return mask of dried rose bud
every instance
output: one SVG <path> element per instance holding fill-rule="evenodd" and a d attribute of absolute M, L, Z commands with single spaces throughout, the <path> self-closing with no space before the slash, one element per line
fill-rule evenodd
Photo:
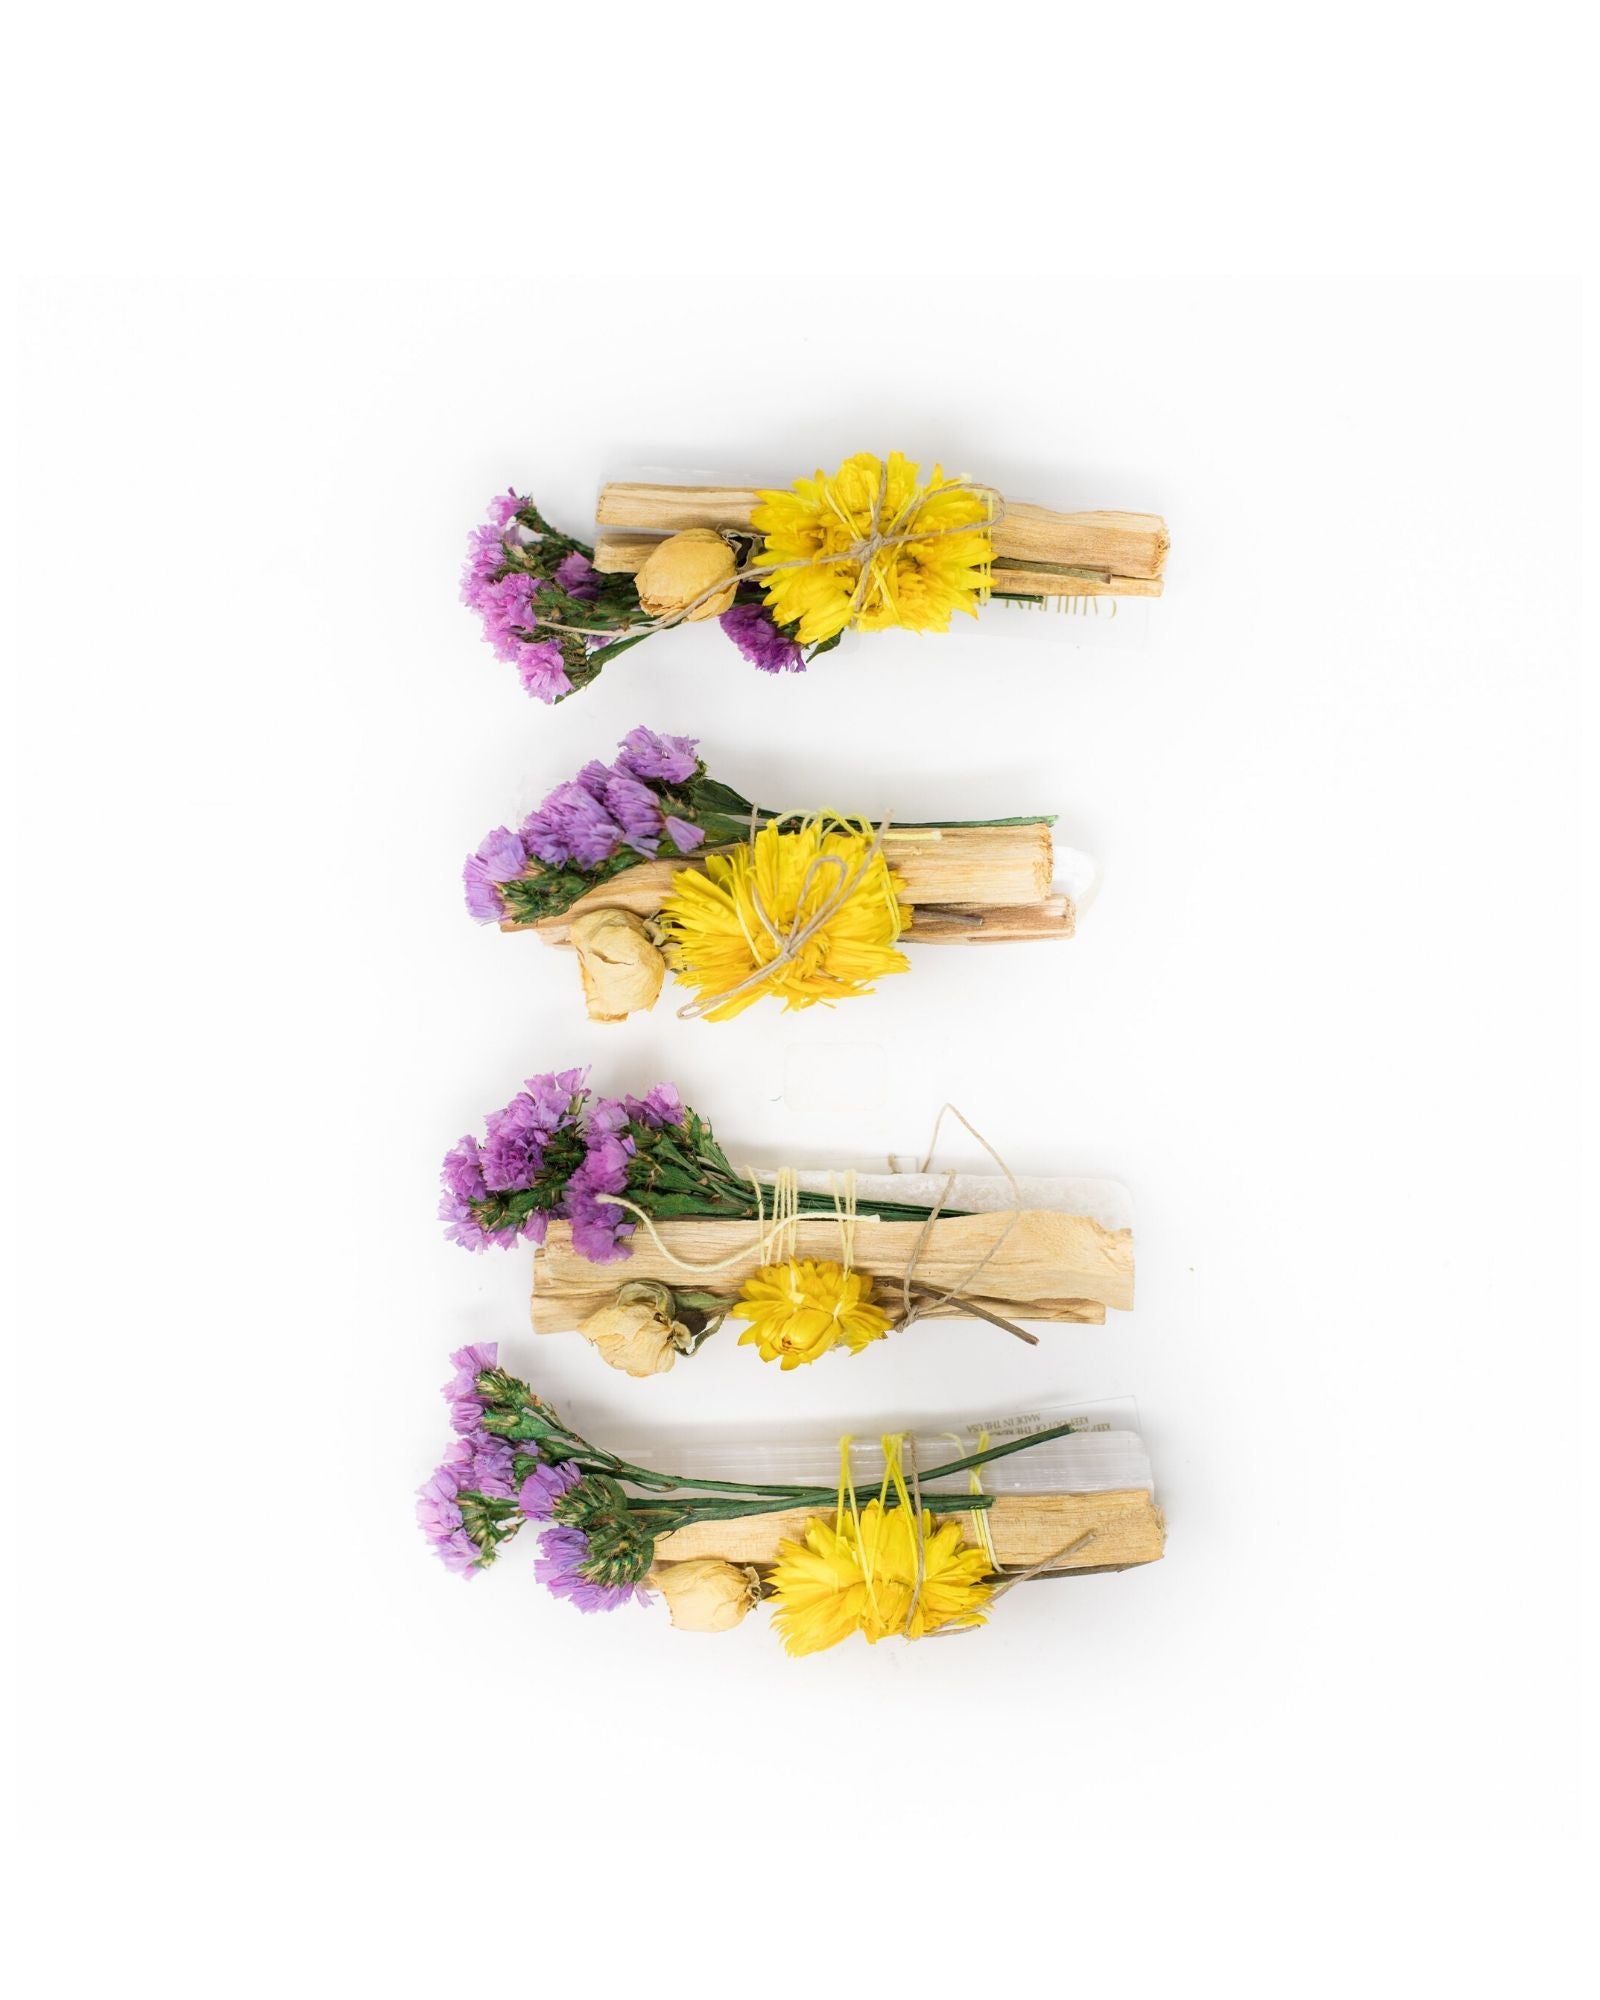
<path fill-rule="evenodd" d="M 597 1310 L 578 1328 L 608 1365 L 638 1378 L 669 1370 L 680 1352 L 686 1351 L 692 1335 L 675 1319 L 673 1294 L 667 1287 L 649 1281 L 634 1281 L 622 1286 L 611 1303 Z"/>
<path fill-rule="evenodd" d="M 762 1595 L 758 1572 L 711 1557 L 655 1566 L 646 1579 L 647 1586 L 659 1591 L 667 1603 L 672 1625 L 678 1629 L 701 1632 L 724 1632 L 737 1626 Z"/>
<path fill-rule="evenodd" d="M 727 586 L 686 613 L 688 623 L 719 616 L 734 603 L 737 565 L 733 550 L 720 534 L 709 528 L 693 528 L 674 534 L 656 546 L 636 574 L 635 580 L 641 607 L 651 618 L 678 614 L 715 585 L 726 582 Z"/>
<path fill-rule="evenodd" d="M 649 1010 L 659 995 L 665 972 L 665 958 L 652 942 L 642 921 L 631 912 L 614 907 L 588 911 L 571 922 L 570 937 L 578 957 L 589 1019 L 604 1022 L 619 1022 L 635 1011 Z"/>

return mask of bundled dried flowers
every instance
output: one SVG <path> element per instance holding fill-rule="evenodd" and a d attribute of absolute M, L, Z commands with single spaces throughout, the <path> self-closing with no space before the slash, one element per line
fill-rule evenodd
<path fill-rule="evenodd" d="M 472 532 L 462 587 L 463 603 L 478 613 L 496 654 L 515 666 L 528 693 L 550 704 L 593 682 L 607 663 L 657 630 L 714 618 L 748 661 L 769 673 L 801 670 L 820 652 L 837 644 L 847 626 L 943 631 L 954 612 L 974 613 L 988 592 L 993 494 L 967 481 L 946 480 L 939 468 L 921 485 L 918 466 L 896 451 L 886 460 L 858 453 L 830 476 L 820 470 L 788 489 L 762 492 L 748 533 L 690 526 L 655 543 L 634 574 L 596 569 L 594 548 L 552 527 L 528 496 L 510 492 L 492 501 L 487 521 Z"/>
<path fill-rule="evenodd" d="M 984 1552 L 964 1544 L 955 1515 L 975 1516 L 993 1504 L 983 1493 L 912 1493 L 902 1464 L 900 1436 L 884 1438 L 884 1481 L 876 1498 L 861 1506 L 850 1482 L 847 1451 L 838 1489 L 800 1483 L 695 1479 L 635 1465 L 579 1436 L 527 1383 L 503 1370 L 493 1343 L 458 1349 L 443 1391 L 454 1435 L 443 1460 L 419 1491 L 417 1522 L 446 1568 L 467 1578 L 490 1566 L 530 1522 L 539 1538 L 534 1574 L 554 1594 L 585 1612 L 610 1611 L 660 1595 L 679 1630 L 732 1630 L 763 1597 L 772 1605 L 775 1627 L 792 1655 L 822 1650 L 858 1633 L 870 1642 L 980 1624 L 993 1589 Z M 752 1566 L 701 1557 L 678 1563 L 660 1559 L 658 1543 L 685 1526 L 816 1508 L 799 1541 L 783 1539 L 767 1575 Z M 924 1485 L 1070 1433 L 1067 1423 L 952 1459 L 921 1474 Z"/>
<path fill-rule="evenodd" d="M 684 1104 L 674 1086 L 661 1082 L 641 1097 L 604 1098 L 588 1090 L 586 1071 L 572 1069 L 532 1076 L 506 1106 L 486 1117 L 484 1137 L 464 1136 L 443 1161 L 440 1214 L 451 1240 L 474 1251 L 524 1241 L 541 1244 L 552 1219 L 570 1223 L 575 1251 L 593 1263 L 625 1259 L 637 1213 L 651 1219 L 712 1218 L 760 1220 L 763 1198 L 759 1183 L 732 1168 L 705 1119 Z M 835 1214 L 834 1196 L 802 1193 L 797 1198 L 801 1214 Z M 922 1221 L 930 1210 L 905 1204 L 874 1204 L 878 1215 Z M 677 1319 L 686 1324 L 694 1317 L 691 1295 L 683 1294 Z"/>
<path fill-rule="evenodd" d="M 515 828 L 497 826 L 464 863 L 467 910 L 480 922 L 541 932 L 576 949 L 590 1018 L 615 1022 L 654 1004 L 669 967 L 695 997 L 680 1012 L 713 1021 L 729 1019 L 764 997 L 795 1010 L 870 993 L 879 979 L 911 969 L 900 940 L 918 926 L 931 936 L 1070 936 L 1071 904 L 1049 897 L 1050 819 L 1045 815 L 893 827 L 831 814 L 783 815 L 759 806 L 707 772 L 696 738 L 661 734 L 641 726 L 627 732 L 612 763 L 592 760 L 572 779 L 558 786 Z"/>

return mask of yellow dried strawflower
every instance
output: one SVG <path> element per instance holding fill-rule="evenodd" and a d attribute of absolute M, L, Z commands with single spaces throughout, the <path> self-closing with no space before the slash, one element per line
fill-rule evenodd
<path fill-rule="evenodd" d="M 871 1301 L 871 1279 L 856 1271 L 846 1272 L 838 1262 L 805 1259 L 764 1267 L 747 1280 L 729 1316 L 750 1322 L 737 1344 L 755 1344 L 763 1361 L 778 1360 L 785 1371 L 811 1362 L 841 1343 L 854 1353 L 886 1335 L 891 1325 L 887 1315 Z"/>
<path fill-rule="evenodd" d="M 871 1644 L 890 1636 L 919 1637 L 953 1623 L 980 1624 L 991 1589 L 988 1565 L 981 1549 L 963 1546 L 958 1522 L 924 1513 L 916 1527 L 904 1507 L 886 1509 L 875 1499 L 854 1516 L 844 1513 L 836 1523 L 819 1516 L 808 1524 L 803 1542 L 783 1540 L 768 1582 L 775 1626 L 791 1656 L 828 1649 L 859 1630 Z M 918 1529 L 921 1543 L 921 1583 L 918 1589 Z"/>
<path fill-rule="evenodd" d="M 767 993 L 780 997 L 791 1010 L 865 993 L 875 978 L 911 969 L 895 945 L 910 917 L 899 899 L 905 883 L 892 872 L 867 829 L 839 821 L 817 820 L 785 833 L 769 822 L 750 843 L 705 857 L 704 870 L 680 869 L 658 923 L 673 970 L 699 995 L 699 1010 L 711 1022 L 731 1018 Z M 784 942 L 826 912 L 826 917 L 788 954 Z"/>
<path fill-rule="evenodd" d="M 926 487 L 918 487 L 918 466 L 895 451 L 885 463 L 869 452 L 853 456 L 830 478 L 821 471 L 784 491 L 763 491 L 750 519 L 765 538 L 756 558 L 758 564 L 792 564 L 763 579 L 766 602 L 779 626 L 796 627 L 798 643 L 808 646 L 833 638 L 851 624 L 870 630 L 896 626 L 929 631 L 947 630 L 952 611 L 975 614 L 989 587 L 993 498 L 987 489 L 947 484 L 938 465 Z M 861 546 L 875 537 L 913 535 L 924 537 L 879 549 L 862 561 Z"/>

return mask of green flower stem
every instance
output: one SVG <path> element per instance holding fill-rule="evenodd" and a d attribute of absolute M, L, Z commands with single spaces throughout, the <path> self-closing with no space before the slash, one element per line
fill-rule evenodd
<path fill-rule="evenodd" d="M 747 1513 L 775 1512 L 796 1504 L 835 1502 L 838 1488 L 818 1485 L 787 1485 L 701 1480 L 671 1475 L 653 1474 L 616 1460 L 613 1476 L 684 1493 L 682 1505 L 692 1506 L 695 1492 L 748 1496 L 760 1504 L 736 1505 L 732 1500 L 711 1502 L 711 1511 L 696 1512 L 694 1519 L 731 1519 Z M 976 1468 L 1071 1433 L 1075 1426 L 1070 1421 L 918 1472 L 918 1481 L 923 1483 Z M 978 1494 L 924 1494 L 923 1507 L 932 1512 L 959 1512 L 991 1505 L 993 1496 Z"/>
<path fill-rule="evenodd" d="M 811 1485 L 785 1484 L 773 1482 L 754 1483 L 697 1479 L 653 1472 L 616 1460 L 611 1467 L 612 1476 L 661 1491 L 686 1492 L 704 1492 L 734 1495 L 779 1495 L 791 1499 L 808 1499 L 820 1493 L 831 1494 L 834 1489 Z"/>
<path fill-rule="evenodd" d="M 1076 1426 L 1070 1421 L 1026 1436 L 926 1470 L 919 1470 L 919 1479 L 926 1480 L 948 1476 L 984 1465 L 998 1459 L 1071 1434 Z"/>
<path fill-rule="evenodd" d="M 752 1502 L 712 1501 L 698 1507 L 690 1499 L 683 1502 L 672 1526 L 735 1520 L 805 1508 L 824 1512 L 837 1506 L 836 1489 L 814 1489 L 809 1496 L 784 1496 Z M 924 1494 L 921 1499 L 924 1510 L 938 1515 L 985 1510 L 992 1506 L 994 1496 L 986 1494 Z M 658 1534 L 671 1533 L 672 1527 L 657 1529 Z M 898 1504 L 891 1490 L 889 1505 Z"/>

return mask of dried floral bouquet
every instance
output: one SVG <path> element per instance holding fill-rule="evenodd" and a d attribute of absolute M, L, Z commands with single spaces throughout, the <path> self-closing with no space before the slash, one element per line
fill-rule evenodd
<path fill-rule="evenodd" d="M 484 1138 L 465 1136 L 444 1160 L 441 1216 L 453 1241 L 473 1250 L 525 1240 L 536 1246 L 534 1320 L 539 1331 L 581 1330 L 608 1364 L 638 1377 L 667 1371 L 680 1355 L 693 1355 L 727 1318 L 748 1322 L 740 1341 L 789 1370 L 837 1349 L 855 1353 L 926 1316 L 977 1317 L 1035 1344 L 1017 1319 L 1095 1321 L 1132 1303 L 1132 1231 L 1094 1216 L 1025 1205 L 1019 1195 L 998 1212 L 965 1213 L 936 1199 L 857 1201 L 854 1175 L 829 1175 L 826 1188 L 803 1188 L 792 1170 L 768 1178 L 734 1169 L 706 1121 L 668 1084 L 615 1100 L 591 1093 L 583 1070 L 537 1075 L 485 1124 Z M 618 1286 L 600 1268 L 635 1257 L 633 1279 Z"/>
<path fill-rule="evenodd" d="M 1160 1557 L 1161 1520 L 1146 1491 L 1030 1497 L 1011 1511 L 1028 1523 L 1030 1560 L 1019 1567 L 989 1523 L 997 1499 L 979 1490 L 981 1467 L 1071 1434 L 1071 1422 L 956 1455 L 919 1473 L 904 1433 L 883 1438 L 884 1472 L 878 1495 L 862 1503 L 853 1484 L 848 1438 L 842 1441 L 838 1486 L 685 1477 L 629 1462 L 579 1436 L 529 1385 L 500 1367 L 495 1344 L 459 1349 L 443 1391 L 455 1435 L 443 1461 L 420 1490 L 417 1514 L 426 1537 L 448 1569 L 467 1578 L 488 1567 L 529 1522 L 540 1534 L 534 1573 L 550 1591 L 588 1613 L 662 1597 L 680 1630 L 728 1631 L 764 1598 L 790 1654 L 818 1652 L 858 1633 L 872 1643 L 892 1635 L 912 1639 L 980 1626 L 995 1599 L 1016 1582 L 1072 1567 L 1119 1567 Z M 673 1538 L 749 1540 L 763 1517 L 779 1517 L 760 1542 L 762 1564 L 703 1555 L 674 1560 Z M 929 1492 L 932 1482 L 964 1473 L 967 1492 Z"/>
<path fill-rule="evenodd" d="M 797 817 L 758 806 L 707 773 L 695 738 L 659 734 L 641 726 L 627 732 L 611 765 L 594 760 L 548 795 L 516 828 L 495 828 L 466 861 L 463 876 L 468 910 L 478 921 L 538 935 L 576 951 L 590 1018 L 612 1022 L 655 1005 L 669 966 L 695 996 L 680 1013 L 714 1021 L 731 1018 L 764 996 L 796 1009 L 866 994 L 877 978 L 911 969 L 899 942 L 984 942 L 1071 937 L 1076 923 L 1072 899 L 1051 890 L 1054 854 L 1049 816 L 879 827 L 826 813 Z"/>
<path fill-rule="evenodd" d="M 851 629 L 945 631 L 955 613 L 975 615 L 990 595 L 1031 600 L 1092 595 L 1159 595 L 1168 543 L 1160 517 L 1114 511 L 1065 514 L 1005 501 L 994 488 L 935 468 L 924 483 L 918 465 L 894 451 L 885 460 L 864 452 L 780 490 L 612 483 L 602 490 L 596 512 L 606 532 L 594 546 L 554 528 L 526 494 L 500 495 L 472 539 L 461 593 L 499 656 L 515 666 L 527 692 L 548 704 L 589 685 L 612 660 L 660 630 L 714 617 L 745 658 L 764 672 L 801 671 Z"/>

